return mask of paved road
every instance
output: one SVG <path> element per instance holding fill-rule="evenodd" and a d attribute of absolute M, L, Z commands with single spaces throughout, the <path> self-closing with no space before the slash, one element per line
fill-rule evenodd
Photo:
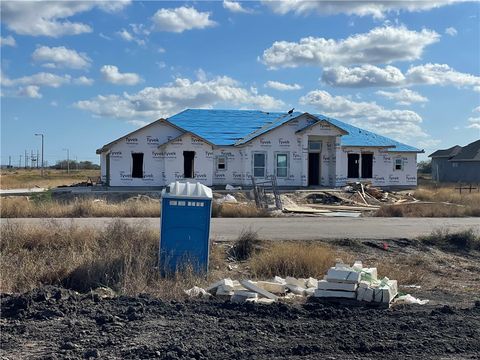
<path fill-rule="evenodd" d="M 287 217 L 285 218 L 255 218 L 251 219 L 241 218 L 230 219 L 224 218 L 218 218 L 212 219 L 211 237 L 218 241 L 235 239 L 242 230 L 250 228 L 257 231 L 260 238 L 267 240 L 310 240 L 348 238 L 357 239 L 378 239 L 411 238 L 430 233 L 433 229 L 446 228 L 452 231 L 473 228 L 480 233 L 480 218 L 330 218 L 308 217 Z M 75 224 L 79 226 L 89 226 L 102 227 L 108 224 L 113 218 L 76 218 L 69 219 L 0 219 L 1 224 L 8 222 L 32 224 L 41 224 L 47 221 L 55 221 L 65 224 Z M 122 220 L 131 223 L 140 223 L 150 227 L 159 227 L 159 218 L 123 218 Z"/>

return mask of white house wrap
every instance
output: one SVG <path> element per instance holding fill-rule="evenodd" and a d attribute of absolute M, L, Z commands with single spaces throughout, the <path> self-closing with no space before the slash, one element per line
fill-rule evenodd
<path fill-rule="evenodd" d="M 416 168 L 416 156 L 421 150 L 325 116 L 305 113 L 271 113 L 259 111 L 235 110 L 192 110 L 188 109 L 167 119 L 160 119 L 110 143 L 97 150 L 101 157 L 101 172 L 103 182 L 110 186 L 163 186 L 177 180 L 194 179 L 208 186 L 229 184 L 243 186 L 251 184 L 251 177 L 262 179 L 275 174 L 279 186 L 290 187 L 323 186 L 335 187 L 342 186 L 348 181 L 369 180 L 376 186 L 412 187 L 417 185 Z"/>

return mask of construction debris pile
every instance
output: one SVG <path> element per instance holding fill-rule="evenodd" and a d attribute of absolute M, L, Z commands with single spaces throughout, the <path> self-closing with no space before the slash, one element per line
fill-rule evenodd
<path fill-rule="evenodd" d="M 398 285 L 396 280 L 391 280 L 387 278 L 380 280 L 377 279 L 377 268 L 363 268 L 361 262 L 357 261 L 352 267 L 341 263 L 329 269 L 324 279 L 318 282 L 318 288 L 315 292 L 314 296 L 325 299 L 348 299 L 360 302 L 381 304 L 388 306 L 398 294 Z"/>
<path fill-rule="evenodd" d="M 419 201 L 413 197 L 411 193 L 405 192 L 388 192 L 374 186 L 369 182 L 351 182 L 341 189 L 309 190 L 303 190 L 292 193 L 281 195 L 284 212 L 307 214 L 312 214 L 324 216 L 344 216 L 355 217 L 359 216 L 363 213 L 374 212 L 378 210 L 384 204 L 389 205 L 419 203 Z"/>
<path fill-rule="evenodd" d="M 359 260 L 352 266 L 340 263 L 330 268 L 322 280 L 289 277 L 284 278 L 277 276 L 268 281 L 257 281 L 245 280 L 237 281 L 229 278 L 223 279 L 209 286 L 206 290 L 198 287 L 184 291 L 190 297 L 209 297 L 214 296 L 238 303 L 249 302 L 268 304 L 278 301 L 282 301 L 311 296 L 323 301 L 333 302 L 354 305 L 360 305 L 388 307 L 396 300 L 398 293 L 398 286 L 397 281 L 386 278 L 379 280 L 377 276 L 377 268 L 364 268 Z M 402 302 L 424 304 L 428 301 L 421 301 L 408 295 L 410 298 L 401 297 Z"/>

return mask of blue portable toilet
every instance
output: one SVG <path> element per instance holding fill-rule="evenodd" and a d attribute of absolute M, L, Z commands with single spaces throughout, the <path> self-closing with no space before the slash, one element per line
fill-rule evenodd
<path fill-rule="evenodd" d="M 212 190 L 206 186 L 200 183 L 179 182 L 177 181 L 166 187 L 162 192 L 161 231 L 159 251 L 159 266 L 162 274 L 168 275 L 180 271 L 190 264 L 196 272 L 207 272 L 209 256 L 209 238 L 212 196 Z"/>

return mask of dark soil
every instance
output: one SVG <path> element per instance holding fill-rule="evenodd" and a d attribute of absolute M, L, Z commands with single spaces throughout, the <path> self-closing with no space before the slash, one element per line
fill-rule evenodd
<path fill-rule="evenodd" d="M 480 352 L 480 303 L 466 309 L 444 306 L 398 306 L 388 310 L 382 309 L 351 308 L 313 303 L 297 305 L 276 304 L 270 305 L 247 304 L 241 305 L 216 300 L 164 301 L 148 296 L 101 299 L 97 296 L 81 295 L 72 291 L 53 287 L 46 287 L 21 295 L 2 295 L 1 342 L 0 359 L 66 359 L 89 358 L 128 359 L 281 359 L 421 359 L 477 359 Z"/>

